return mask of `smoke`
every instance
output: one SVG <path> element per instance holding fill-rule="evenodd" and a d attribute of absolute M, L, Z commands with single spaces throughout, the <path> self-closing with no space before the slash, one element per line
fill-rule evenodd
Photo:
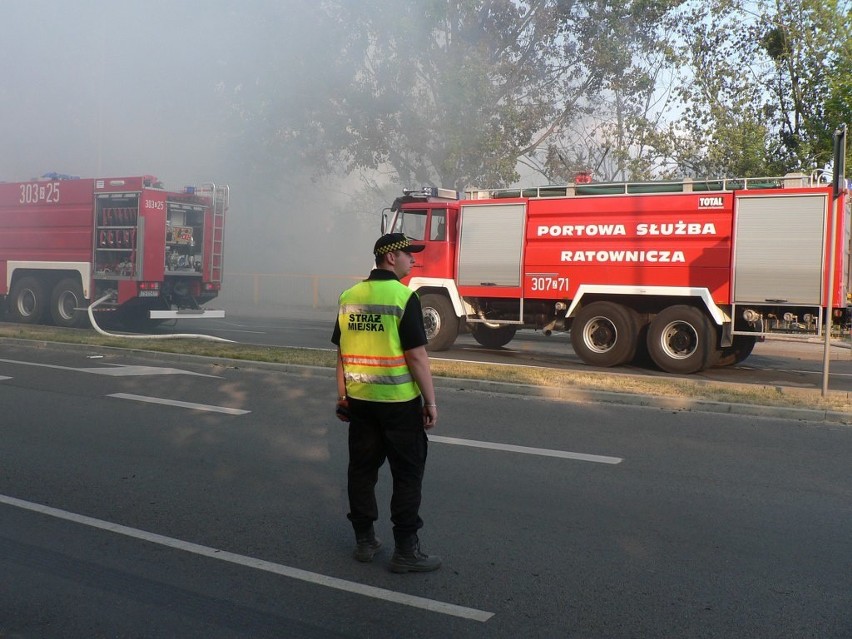
<path fill-rule="evenodd" d="M 6 180 L 26 179 L 50 170 L 78 175 L 134 174 L 158 171 L 169 173 L 162 178 L 189 179 L 212 168 L 210 149 L 187 144 L 198 140 L 210 144 L 199 136 L 212 115 L 203 108 L 209 97 L 210 70 L 198 64 L 213 53 L 205 47 L 191 9 L 195 3 L 179 3 L 175 8 L 164 2 L 128 3 L 90 2 L 76 3 L 6 0 L 1 4 L 7 33 L 0 44 L 3 96 L 0 126 L 4 152 L 0 162 L 0 176 Z"/>
<path fill-rule="evenodd" d="M 221 299 L 229 310 L 276 309 L 292 305 L 333 304 L 339 291 L 355 276 L 363 276 L 369 268 L 371 247 L 378 231 L 379 211 L 347 211 L 347 203 L 359 189 L 358 181 L 334 174 L 318 179 L 306 149 L 275 128 L 302 119 L 312 100 L 330 99 L 328 24 L 323 23 L 315 0 L 181 0 L 55 2 L 51 0 L 0 0 L 4 31 L 0 51 L 0 181 L 23 181 L 52 171 L 85 177 L 154 174 L 170 189 L 210 181 L 231 186 L 231 205 L 226 227 L 226 281 Z M 299 277 L 313 274 L 325 275 L 321 280 Z"/>

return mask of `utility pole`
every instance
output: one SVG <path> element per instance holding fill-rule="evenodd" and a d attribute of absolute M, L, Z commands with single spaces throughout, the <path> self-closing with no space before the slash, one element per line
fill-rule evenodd
<path fill-rule="evenodd" d="M 845 168 L 846 144 L 847 125 L 846 124 L 834 132 L 834 142 L 833 195 L 830 216 L 830 225 L 829 270 L 824 337 L 823 377 L 822 382 L 822 397 L 826 396 L 828 392 L 829 369 L 830 363 L 830 346 L 833 306 L 837 252 L 836 248 L 837 236 L 837 223 L 838 215 L 842 212 L 838 211 L 841 193 L 846 189 Z"/>

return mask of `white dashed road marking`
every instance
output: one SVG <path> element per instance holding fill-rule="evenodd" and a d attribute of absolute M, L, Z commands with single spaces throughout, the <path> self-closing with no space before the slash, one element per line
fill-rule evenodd
<path fill-rule="evenodd" d="M 624 458 L 595 455 L 565 451 L 529 447 L 447 437 L 429 435 L 429 441 L 433 442 L 517 453 L 552 457 L 607 464 L 620 464 Z"/>
<path fill-rule="evenodd" d="M 163 405 L 172 406 L 202 411 L 223 413 L 233 415 L 242 415 L 250 413 L 251 411 L 211 405 L 152 397 L 138 395 L 125 393 L 114 393 L 106 396 L 110 397 Z"/>
<path fill-rule="evenodd" d="M 491 618 L 494 613 L 406 594 L 332 577 L 184 541 L 42 505 L 0 494 L 0 503 L 64 520 L 202 556 L 275 574 L 334 589 L 447 615 L 483 622 Z"/>
<path fill-rule="evenodd" d="M 0 362 L 4 362 L 13 364 L 33 366 L 93 374 L 112 376 L 171 375 L 178 374 L 207 377 L 218 378 L 218 376 L 198 373 L 174 368 L 164 367 L 115 365 L 94 368 L 90 367 L 83 368 L 62 366 L 60 365 L 20 361 L 5 359 L 0 359 Z"/>

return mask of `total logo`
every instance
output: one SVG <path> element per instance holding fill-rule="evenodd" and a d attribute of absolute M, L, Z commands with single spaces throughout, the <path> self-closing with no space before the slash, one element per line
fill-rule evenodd
<path fill-rule="evenodd" d="M 723 208 L 724 206 L 723 197 L 719 196 L 712 197 L 699 197 L 699 203 L 698 208 Z"/>

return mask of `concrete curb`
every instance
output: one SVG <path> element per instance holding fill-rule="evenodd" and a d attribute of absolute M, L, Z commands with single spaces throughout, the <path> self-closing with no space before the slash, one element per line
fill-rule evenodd
<path fill-rule="evenodd" d="M 438 388 L 505 395 L 519 395 L 578 403 L 601 403 L 656 408 L 668 410 L 715 413 L 843 424 L 852 424 L 852 413 L 822 409 L 813 409 L 753 404 L 729 403 L 708 400 L 646 395 L 561 387 L 547 387 L 503 382 L 434 376 L 434 384 Z M 97 349 L 125 353 L 144 358 L 155 357 L 159 360 L 177 364 L 190 361 L 227 367 L 275 371 L 286 374 L 303 375 L 307 370 L 333 381 L 335 374 L 334 369 L 327 367 L 275 363 L 163 352 L 139 349 L 9 338 L 0 338 L 0 344 L 23 344 L 41 348 L 49 346 L 72 351 L 91 351 Z M 798 394 L 815 392 L 796 388 L 772 387 L 784 393 Z"/>

